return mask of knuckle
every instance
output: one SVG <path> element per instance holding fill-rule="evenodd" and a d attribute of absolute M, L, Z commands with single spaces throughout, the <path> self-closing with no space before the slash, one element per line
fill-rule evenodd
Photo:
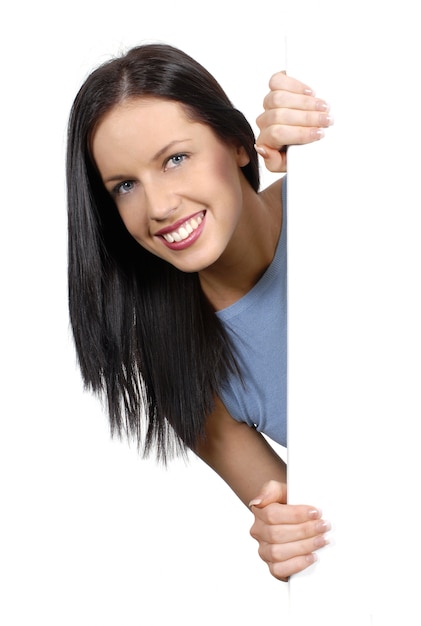
<path fill-rule="evenodd" d="M 261 129 L 262 129 L 264 125 L 265 113 L 261 113 L 256 119 L 256 123 L 260 130 Z"/>
<path fill-rule="evenodd" d="M 278 123 L 272 125 L 271 129 L 272 135 L 276 143 L 279 148 L 283 146 L 285 142 L 285 134 L 287 129 L 285 128 L 283 124 L 280 123 L 280 120 L 278 120 Z"/>
<path fill-rule="evenodd" d="M 269 84 L 270 89 L 273 90 L 279 89 L 283 83 L 283 78 L 284 80 L 285 74 L 282 72 L 276 72 L 270 77 Z"/>
<path fill-rule="evenodd" d="M 302 541 L 309 538 L 312 535 L 311 526 L 307 524 L 298 524 L 297 527 L 297 539 L 298 541 Z"/>
<path fill-rule="evenodd" d="M 274 527 L 269 528 L 266 536 L 268 541 L 271 545 L 282 544 L 286 539 L 286 535 L 281 526 L 272 526 Z"/>
<path fill-rule="evenodd" d="M 282 90 L 276 90 L 271 93 L 271 104 L 273 108 L 281 108 L 285 106 L 286 102 L 286 95 L 284 91 Z"/>
<path fill-rule="evenodd" d="M 286 549 L 283 544 L 276 543 L 278 544 L 268 544 L 267 554 L 268 556 L 268 561 L 275 563 L 281 563 L 285 561 L 287 557 Z"/>
<path fill-rule="evenodd" d="M 258 554 L 263 561 L 268 562 L 271 560 L 268 557 L 267 550 L 265 546 L 261 543 L 260 542 L 258 549 Z"/>
<path fill-rule="evenodd" d="M 266 516 L 266 520 L 269 525 L 275 525 L 279 524 L 280 519 L 278 507 L 274 505 L 268 505 L 267 507 Z"/>
<path fill-rule="evenodd" d="M 274 564 L 278 563 L 280 564 L 287 560 L 287 556 L 284 549 L 282 544 L 274 544 L 263 541 L 260 541 L 258 549 L 258 553 L 261 559 L 268 564 L 272 563 Z"/>
<path fill-rule="evenodd" d="M 260 534 L 256 523 L 254 523 L 250 529 L 249 533 L 252 538 L 258 541 L 259 540 Z"/>
<path fill-rule="evenodd" d="M 307 112 L 306 115 L 306 121 L 305 119 L 306 126 L 313 127 L 311 126 L 316 126 L 318 125 L 319 117 L 318 115 L 314 115 L 314 113 L 312 112 Z"/>
<path fill-rule="evenodd" d="M 311 547 L 308 542 L 304 541 L 302 542 L 296 542 L 298 543 L 297 548 L 297 556 L 302 557 L 304 557 L 310 553 L 312 549 L 312 545 Z"/>
<path fill-rule="evenodd" d="M 286 124 L 290 121 L 288 111 L 284 109 L 280 108 L 275 108 L 270 111 L 270 120 L 273 125 L 279 128 Z"/>
<path fill-rule="evenodd" d="M 276 563 L 269 563 L 269 569 L 272 575 L 276 578 L 280 580 L 284 581 L 288 580 L 289 574 L 290 574 L 288 565 L 284 562 L 280 562 Z"/>
<path fill-rule="evenodd" d="M 264 97 L 263 101 L 263 105 L 264 109 L 266 109 L 270 108 L 270 104 L 272 99 L 272 92 L 270 92 Z"/>

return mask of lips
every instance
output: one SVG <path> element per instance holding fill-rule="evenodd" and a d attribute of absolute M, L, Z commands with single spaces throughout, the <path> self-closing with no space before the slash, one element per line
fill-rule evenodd
<path fill-rule="evenodd" d="M 198 230 L 205 216 L 205 211 L 202 211 L 189 218 L 175 228 L 171 226 L 172 230 L 167 229 L 163 229 L 156 234 L 160 236 L 169 244 L 177 244 L 187 240 Z"/>

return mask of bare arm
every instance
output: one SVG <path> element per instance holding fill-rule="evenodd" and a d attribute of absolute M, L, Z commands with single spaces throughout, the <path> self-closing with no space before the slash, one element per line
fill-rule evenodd
<path fill-rule="evenodd" d="M 288 505 L 287 500 L 286 467 L 284 462 L 258 432 L 244 423 L 239 423 L 231 417 L 220 400 L 217 400 L 215 410 L 208 418 L 206 428 L 206 436 L 196 448 L 195 453 L 220 475 L 247 506 L 253 500 L 251 508 L 255 518 L 250 532 L 259 544 L 259 555 L 267 564 L 273 576 L 284 581 L 291 575 L 306 568 L 316 560 L 314 551 L 328 543 L 324 534 L 329 530 L 329 526 L 321 517 L 321 513 L 314 507 L 306 505 Z"/>
<path fill-rule="evenodd" d="M 207 418 L 206 437 L 195 450 L 196 454 L 222 477 L 246 505 L 259 494 L 263 485 L 270 480 L 275 480 L 285 486 L 284 494 L 286 503 L 286 467 L 283 461 L 266 441 L 262 435 L 246 424 L 238 422 L 231 417 L 220 400 L 217 400 L 215 411 Z"/>

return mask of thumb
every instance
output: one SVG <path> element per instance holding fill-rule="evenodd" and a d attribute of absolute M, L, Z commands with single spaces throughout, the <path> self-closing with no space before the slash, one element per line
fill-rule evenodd
<path fill-rule="evenodd" d="M 281 173 L 286 172 L 287 166 L 287 149 L 286 147 L 279 150 L 271 148 L 266 145 L 257 145 L 256 143 L 255 148 L 256 152 L 264 159 L 265 166 L 270 172 L 274 172 Z"/>
<path fill-rule="evenodd" d="M 255 505 L 258 508 L 263 508 L 269 504 L 276 503 L 286 504 L 286 484 L 278 481 L 272 480 L 264 484 L 258 496 L 257 496 L 250 501 L 248 506 L 251 508 Z"/>

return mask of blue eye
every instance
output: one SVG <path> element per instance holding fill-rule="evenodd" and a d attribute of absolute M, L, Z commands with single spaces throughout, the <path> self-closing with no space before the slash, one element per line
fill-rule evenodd
<path fill-rule="evenodd" d="M 178 166 L 182 164 L 187 157 L 187 155 L 183 153 L 179 153 L 179 154 L 174 155 L 169 158 L 166 163 L 166 169 L 170 169 Z"/>
<path fill-rule="evenodd" d="M 119 195 L 123 195 L 129 193 L 133 190 L 135 183 L 132 181 L 125 181 L 123 182 L 118 184 L 113 190 L 114 194 Z"/>

